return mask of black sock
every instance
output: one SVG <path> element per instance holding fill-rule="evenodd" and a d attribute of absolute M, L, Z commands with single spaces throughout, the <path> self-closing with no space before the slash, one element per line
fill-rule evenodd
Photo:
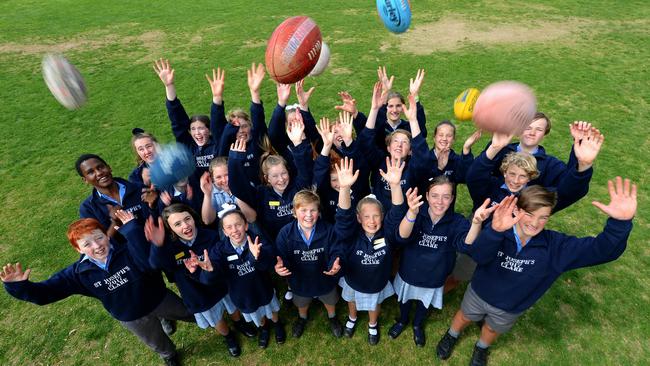
<path fill-rule="evenodd" d="M 400 315 L 399 322 L 403 324 L 407 324 L 409 320 L 409 315 L 411 308 L 411 300 L 410 300 L 405 303 L 400 303 L 399 305 L 400 311 Z"/>
<path fill-rule="evenodd" d="M 414 318 L 413 325 L 414 326 L 420 327 L 424 321 L 427 315 L 428 311 L 427 307 L 424 306 L 421 301 L 416 301 L 416 310 Z"/>

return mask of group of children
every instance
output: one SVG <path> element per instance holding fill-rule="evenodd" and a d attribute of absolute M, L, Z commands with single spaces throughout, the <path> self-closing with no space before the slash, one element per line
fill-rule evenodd
<path fill-rule="evenodd" d="M 69 244 L 82 255 L 75 263 L 42 282 L 29 282 L 29 271 L 17 264 L 3 266 L 0 276 L 11 296 L 42 305 L 76 294 L 98 298 L 109 313 L 172 366 L 180 362 L 171 338 L 177 320 L 194 322 L 203 329 L 214 328 L 225 340 L 229 354 L 236 357 L 242 350 L 223 315 L 226 310 L 237 331 L 251 338 L 257 334 L 259 347 L 267 348 L 272 331 L 278 344 L 286 342 L 286 331 L 279 315 L 279 292 L 298 309 L 290 333 L 300 338 L 308 323 L 308 310 L 314 298 L 323 302 L 334 337 L 354 336 L 360 310 L 368 312 L 367 343 L 377 345 L 380 339 L 379 319 L 382 301 L 396 294 L 400 315 L 387 334 L 395 339 L 404 331 L 415 305 L 412 327 L 415 345 L 425 346 L 424 321 L 430 308 L 442 309 L 445 292 L 460 280 L 470 280 L 459 310 L 435 348 L 439 359 L 449 358 L 463 328 L 478 321 L 482 331 L 471 358 L 471 365 L 486 365 L 489 346 L 541 297 L 562 272 L 615 260 L 625 249 L 636 208 L 636 186 L 620 178 L 609 182 L 610 204 L 593 203 L 610 217 L 602 233 L 595 237 L 579 238 L 543 229 L 551 214 L 571 205 L 587 194 L 594 164 L 605 137 L 587 121 L 570 124 L 573 146 L 567 163 L 547 154 L 540 144 L 551 128 L 550 118 L 540 112 L 514 143 L 512 135 L 493 133 L 491 143 L 475 159 L 470 150 L 482 135 L 478 130 L 466 139 L 459 155 L 452 149 L 457 131 L 452 121 L 438 122 L 433 132 L 433 148 L 428 147 L 425 113 L 418 96 L 425 74 L 423 69 L 411 80 L 407 99 L 392 90 L 393 77 L 380 67 L 368 115 L 359 112 L 351 95 L 341 91 L 340 115 L 334 124 L 324 117 L 317 124 L 308 105 L 314 89 L 305 90 L 302 81 L 295 85 L 297 105 L 287 105 L 293 85 L 277 84 L 277 103 L 267 124 L 259 89 L 266 75 L 263 66 L 253 64 L 247 75 L 251 99 L 250 114 L 239 108 L 226 113 L 224 98 L 225 72 L 219 68 L 207 77 L 213 97 L 209 115 L 188 116 L 176 94 L 174 70 L 166 60 L 158 60 L 153 67 L 165 87 L 167 110 L 175 139 L 193 152 L 196 168 L 193 175 L 167 188 L 151 185 L 148 166 L 155 160 L 159 144 L 154 136 L 136 127 L 131 142 L 139 164 L 126 180 L 114 177 L 110 166 L 100 155 L 82 154 L 75 165 L 83 181 L 93 187 L 92 193 L 80 206 L 80 218 L 68 227 Z M 474 210 L 468 219 L 454 210 L 457 184 L 467 184 Z M 340 296 L 348 303 L 348 319 L 341 325 L 335 313 Z M 166 287 L 162 274 L 177 287 L 180 297 Z"/>

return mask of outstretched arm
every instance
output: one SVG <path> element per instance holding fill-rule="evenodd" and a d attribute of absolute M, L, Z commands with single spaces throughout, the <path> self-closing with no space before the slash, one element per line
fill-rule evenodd
<path fill-rule="evenodd" d="M 161 59 L 155 61 L 153 66 L 154 70 L 164 84 L 166 92 L 166 96 L 168 101 L 172 101 L 176 99 L 176 91 L 174 83 L 174 69 L 170 65 L 169 61 L 161 58 Z"/>

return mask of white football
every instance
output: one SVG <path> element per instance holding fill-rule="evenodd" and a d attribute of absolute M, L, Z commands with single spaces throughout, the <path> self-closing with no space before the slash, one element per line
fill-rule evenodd
<path fill-rule="evenodd" d="M 329 63 L 330 59 L 330 50 L 328 45 L 324 42 L 322 43 L 321 52 L 319 58 L 316 64 L 308 76 L 317 76 L 323 73 L 327 67 Z"/>
<path fill-rule="evenodd" d="M 87 94 L 84 80 L 82 76 L 79 72 L 64 56 L 56 54 L 47 54 L 43 59 L 42 65 L 43 77 L 49 89 L 58 102 L 68 109 L 76 109 L 82 106 L 87 100 Z"/>

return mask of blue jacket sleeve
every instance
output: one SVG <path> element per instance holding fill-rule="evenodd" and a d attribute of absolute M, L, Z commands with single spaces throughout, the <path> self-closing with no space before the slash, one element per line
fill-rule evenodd
<path fill-rule="evenodd" d="M 398 246 L 402 246 L 407 244 L 411 242 L 413 237 L 418 229 L 417 227 L 417 221 L 414 225 L 413 230 L 408 238 L 402 238 L 399 233 L 399 226 L 402 220 L 406 214 L 408 210 L 408 206 L 406 202 L 404 202 L 400 205 L 391 205 L 389 215 L 392 215 L 392 219 L 395 220 L 392 234 L 390 234 L 394 236 L 394 243 Z"/>
<path fill-rule="evenodd" d="M 469 249 L 469 254 L 479 265 L 488 263 L 496 258 L 498 251 L 501 247 L 505 237 L 504 233 L 493 230 L 491 225 L 491 221 L 487 221 L 484 225 L 479 235 Z"/>
<path fill-rule="evenodd" d="M 162 247 L 158 247 L 155 245 L 150 245 L 150 250 L 149 263 L 152 268 L 156 269 L 160 269 L 172 272 L 175 270 L 175 265 L 174 254 L 171 248 L 171 243 L 166 242 Z"/>
<path fill-rule="evenodd" d="M 491 173 L 494 168 L 495 162 L 496 161 L 488 159 L 485 152 L 482 152 L 474 161 L 469 168 L 466 175 L 466 181 L 469 192 L 474 204 L 474 207 L 479 207 L 488 196 L 489 198 L 492 187 L 498 184 L 496 178 L 491 176 Z"/>
<path fill-rule="evenodd" d="M 213 103 L 211 104 L 210 121 L 210 129 L 212 141 L 218 146 L 221 140 L 221 136 L 225 127 L 228 123 L 226 119 L 225 112 L 225 106 L 223 101 L 221 105 Z"/>
<path fill-rule="evenodd" d="M 74 264 L 54 274 L 54 275 L 47 280 L 40 282 L 32 282 L 28 280 L 15 282 L 8 282 L 4 283 L 6 291 L 12 296 L 21 300 L 31 302 L 38 305 L 46 305 L 58 301 L 75 294 L 90 296 L 90 294 L 75 276 Z"/>
<path fill-rule="evenodd" d="M 232 194 L 252 207 L 257 207 L 256 199 L 256 193 L 255 188 L 251 186 L 248 180 L 244 165 L 246 154 L 245 152 L 230 151 L 228 161 L 229 185 Z"/>
<path fill-rule="evenodd" d="M 416 105 L 416 114 L 418 121 L 419 126 L 421 131 L 421 135 L 426 139 L 427 135 L 426 118 L 426 115 L 424 109 L 424 108 L 420 102 L 418 101 Z"/>
<path fill-rule="evenodd" d="M 238 131 L 239 127 L 233 125 L 229 123 L 227 123 L 222 132 L 218 145 L 218 156 L 228 156 L 230 150 L 230 146 L 236 139 L 236 135 Z"/>
<path fill-rule="evenodd" d="M 251 102 L 250 108 L 252 124 L 253 141 L 258 141 L 260 137 L 268 134 L 268 130 L 266 125 L 264 108 L 262 103 L 257 103 Z"/>
<path fill-rule="evenodd" d="M 330 157 L 319 154 L 314 162 L 313 182 L 318 190 L 322 188 L 329 184 L 330 161 Z"/>
<path fill-rule="evenodd" d="M 143 227 L 137 224 L 135 219 L 120 227 L 119 231 L 127 240 L 127 247 L 130 255 L 140 269 L 144 271 L 149 271 L 153 270 L 149 262 L 151 244 L 146 240 Z"/>
<path fill-rule="evenodd" d="M 421 134 L 412 139 L 412 153 L 409 162 L 408 173 L 409 175 L 410 187 L 417 187 L 426 179 L 428 174 L 432 169 L 432 164 L 426 141 L 423 135 Z"/>
<path fill-rule="evenodd" d="M 220 243 L 218 241 L 216 244 L 211 246 L 208 250 L 208 256 L 211 262 L 214 271 L 205 271 L 200 268 L 197 269 L 193 277 L 197 279 L 201 283 L 209 285 L 213 284 L 219 281 L 224 274 L 224 263 L 223 257 L 221 253 Z"/>
<path fill-rule="evenodd" d="M 361 134 L 360 133 L 364 128 L 367 121 L 367 116 L 361 112 L 358 112 L 356 117 L 353 120 L 353 127 L 357 135 Z"/>
<path fill-rule="evenodd" d="M 456 183 L 465 183 L 466 181 L 467 172 L 469 168 L 472 164 L 474 160 L 474 157 L 471 151 L 466 155 L 461 152 L 461 155 L 457 155 L 459 158 L 458 162 L 453 174 L 453 181 Z M 437 161 L 436 164 L 437 166 Z"/>
<path fill-rule="evenodd" d="M 171 122 L 172 131 L 177 142 L 189 146 L 194 142 L 189 132 L 190 126 L 190 119 L 180 101 L 177 97 L 176 99 L 172 101 L 166 100 L 166 106 L 169 118 Z"/>
<path fill-rule="evenodd" d="M 574 269 L 596 265 L 609 262 L 618 258 L 625 251 L 628 238 L 632 229 L 632 220 L 620 220 L 608 218 L 605 226 L 603 232 L 595 237 L 578 238 L 555 232 L 548 232 L 554 236 L 551 240 L 553 243 L 551 257 L 553 268 L 560 273 Z"/>
<path fill-rule="evenodd" d="M 305 138 L 299 145 L 294 147 L 291 152 L 297 169 L 297 174 L 295 178 L 295 186 L 298 191 L 311 186 L 313 178 L 313 161 L 311 158 L 311 145 Z M 238 197 L 240 196 L 234 194 Z"/>
<path fill-rule="evenodd" d="M 345 249 L 342 244 L 337 237 L 337 236 L 333 227 L 328 234 L 329 249 L 328 256 L 328 261 L 327 270 L 329 271 L 332 267 L 337 258 L 339 258 L 339 263 L 341 267 L 339 273 L 343 273 L 347 256 L 346 257 Z"/>
<path fill-rule="evenodd" d="M 367 128 L 363 128 L 363 129 L 356 139 L 360 142 L 360 150 L 369 166 L 370 170 L 378 169 L 381 165 L 385 158 L 385 154 L 382 153 L 375 143 L 375 139 L 377 128 L 371 129 Z"/>
<path fill-rule="evenodd" d="M 302 115 L 305 128 L 304 132 L 306 137 L 312 143 L 317 143 L 320 139 L 320 135 L 316 128 L 316 122 L 310 110 L 305 111 L 300 109 Z"/>
<path fill-rule="evenodd" d="M 344 242 L 351 244 L 351 239 L 354 235 L 359 225 L 356 219 L 355 214 L 355 208 L 343 209 L 337 206 L 335 217 L 335 222 L 334 229 L 338 239 Z"/>
<path fill-rule="evenodd" d="M 269 121 L 268 133 L 271 143 L 275 150 L 279 153 L 284 156 L 287 152 L 287 146 L 291 143 L 286 133 L 286 116 L 284 108 L 277 104 L 273 111 L 270 122 Z"/>
<path fill-rule="evenodd" d="M 552 212 L 557 212 L 571 205 L 584 197 L 588 193 L 590 180 L 593 174 L 593 169 L 591 168 L 583 172 L 578 172 L 577 169 L 570 169 L 560 181 L 557 187 L 557 202 Z"/>
<path fill-rule="evenodd" d="M 291 271 L 290 250 L 288 240 L 288 231 L 285 226 L 279 233 L 276 239 L 276 251 L 277 249 L 276 255 L 280 257 L 283 261 L 284 267 Z M 290 225 L 295 225 L 295 220 L 290 223 Z"/>

